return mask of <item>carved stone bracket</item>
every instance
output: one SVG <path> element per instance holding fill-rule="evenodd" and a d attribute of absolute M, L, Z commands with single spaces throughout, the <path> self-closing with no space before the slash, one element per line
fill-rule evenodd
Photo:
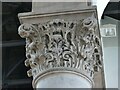
<path fill-rule="evenodd" d="M 20 26 L 18 30 L 19 34 L 22 38 L 26 38 L 26 55 L 27 59 L 25 60 L 25 64 L 26 66 L 30 66 L 32 68 L 27 72 L 28 74 L 28 76 L 33 76 L 34 78 L 48 70 L 56 70 L 60 69 L 65 70 L 70 70 L 79 72 L 84 74 L 90 78 L 92 79 L 94 78 L 94 74 L 99 71 L 102 67 L 102 57 L 101 44 L 98 29 L 97 23 L 97 19 L 96 19 L 93 14 L 92 16 L 85 19 L 72 21 L 67 20 L 63 19 L 55 19 L 42 23 L 33 24 L 29 24 L 25 23 Z"/>

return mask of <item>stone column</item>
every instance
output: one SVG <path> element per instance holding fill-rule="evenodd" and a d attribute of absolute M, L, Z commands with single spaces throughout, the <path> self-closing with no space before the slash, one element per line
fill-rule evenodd
<path fill-rule="evenodd" d="M 82 4 L 77 2 L 78 3 L 56 3 L 55 8 L 53 5 L 54 3 L 39 3 L 40 7 L 40 9 L 38 5 L 37 7 L 39 11 L 37 9 L 33 9 L 32 12 L 26 13 L 22 13 L 18 15 L 21 23 L 21 25 L 18 30 L 19 35 L 23 38 L 26 38 L 26 57 L 25 64 L 26 66 L 30 66 L 31 68 L 27 73 L 29 77 L 33 76 L 33 83 L 32 81 L 33 88 L 103 88 L 105 87 L 104 80 L 103 63 L 102 58 L 102 52 L 100 36 L 96 11 L 96 9 L 94 8 L 87 7 L 87 6 L 86 2 L 82 7 Z M 41 9 L 41 5 L 43 6 L 43 10 Z M 58 6 L 59 8 L 56 7 Z M 66 9 L 63 8 L 65 7 Z"/>

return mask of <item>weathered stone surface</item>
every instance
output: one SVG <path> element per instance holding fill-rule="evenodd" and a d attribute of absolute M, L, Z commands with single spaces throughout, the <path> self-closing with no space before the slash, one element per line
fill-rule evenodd
<path fill-rule="evenodd" d="M 61 72 L 59 71 L 57 72 L 47 73 L 49 74 L 42 76 L 44 77 L 39 78 L 38 81 L 37 81 L 35 86 L 37 87 L 35 88 L 40 88 L 38 87 L 45 88 L 90 88 L 91 89 L 93 85 L 93 82 L 89 80 L 90 79 L 80 74 L 71 72 Z M 38 82 L 40 83 L 37 83 Z"/>
<path fill-rule="evenodd" d="M 102 56 L 101 43 L 98 24 L 97 19 L 96 10 L 94 9 L 87 9 L 89 10 L 71 11 L 67 12 L 63 12 L 47 14 L 32 13 L 28 14 L 19 14 L 19 16 L 21 23 L 24 23 L 19 27 L 18 31 L 20 36 L 24 38 L 26 38 L 26 56 L 27 58 L 24 65 L 32 67 L 31 68 L 28 72 L 28 76 L 33 76 L 33 84 L 34 88 L 36 86 L 35 84 L 36 80 L 38 81 L 40 76 L 45 75 L 50 72 L 60 71 L 64 72 L 65 71 L 74 72 L 84 75 L 82 76 L 86 76 L 85 79 L 87 78 L 95 83 L 95 85 L 91 84 L 92 86 L 90 87 L 96 87 L 96 88 L 100 87 L 104 87 L 103 68 Z M 62 77 L 65 78 L 65 74 L 62 74 Z M 83 80 L 81 83 L 87 82 Z M 74 76 L 74 80 L 77 80 L 75 77 Z M 54 75 L 51 78 L 55 78 Z M 58 80 L 62 80 L 59 77 Z M 47 83 L 45 82 L 40 82 L 43 83 Z M 97 78 L 95 77 L 99 77 L 99 79 Z M 48 79 L 51 80 L 49 77 Z M 88 88 L 90 85 L 89 83 Z"/>
<path fill-rule="evenodd" d="M 37 1 L 33 0 L 32 6 L 32 10 L 33 12 L 46 13 L 50 13 L 57 12 L 66 11 L 77 10 L 81 10 L 87 8 L 88 4 L 86 1 L 88 0 L 80 1 L 82 2 L 78 1 L 80 2 L 38 2 L 40 1 L 36 2 L 38 1 L 36 0 Z"/>

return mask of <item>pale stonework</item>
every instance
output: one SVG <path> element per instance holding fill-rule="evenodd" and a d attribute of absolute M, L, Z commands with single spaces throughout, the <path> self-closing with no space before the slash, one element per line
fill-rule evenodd
<path fill-rule="evenodd" d="M 93 84 L 92 81 L 91 81 L 86 77 L 76 73 L 67 72 L 63 72 L 57 71 L 59 72 L 54 72 L 47 74 L 49 75 L 45 75 L 39 80 L 37 81 L 40 82 L 36 84 L 36 88 L 40 88 L 38 87 L 45 88 L 92 88 L 93 85 L 91 84 Z"/>
<path fill-rule="evenodd" d="M 90 9 L 77 10 L 65 11 L 56 12 L 46 13 L 48 11 L 42 12 L 41 10 L 41 13 L 36 11 L 29 13 L 27 13 L 19 14 L 19 18 L 21 22 L 22 25 L 19 27 L 18 31 L 19 35 L 23 38 L 26 38 L 26 55 L 27 59 L 25 60 L 25 64 L 26 66 L 30 66 L 32 68 L 27 72 L 29 76 L 33 76 L 33 87 L 36 88 L 102 88 L 105 86 L 104 83 L 103 63 L 102 58 L 102 52 L 100 36 L 97 17 L 96 11 L 93 7 L 92 9 L 88 8 Z M 67 5 L 70 3 L 66 4 Z"/>

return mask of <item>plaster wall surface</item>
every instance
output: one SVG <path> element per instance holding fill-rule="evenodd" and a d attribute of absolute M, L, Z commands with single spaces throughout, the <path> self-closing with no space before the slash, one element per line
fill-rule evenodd
<path fill-rule="evenodd" d="M 118 25 L 120 25 L 120 22 L 112 18 L 108 17 L 105 16 L 104 19 L 101 20 L 101 24 L 103 25 L 108 24 L 112 24 L 116 25 L 116 29 L 117 35 L 116 37 L 106 37 L 102 38 L 103 44 L 103 49 L 104 63 L 105 77 L 106 84 L 106 88 L 118 88 L 118 59 L 119 61 L 118 56 L 118 29 L 119 31 Z"/>

